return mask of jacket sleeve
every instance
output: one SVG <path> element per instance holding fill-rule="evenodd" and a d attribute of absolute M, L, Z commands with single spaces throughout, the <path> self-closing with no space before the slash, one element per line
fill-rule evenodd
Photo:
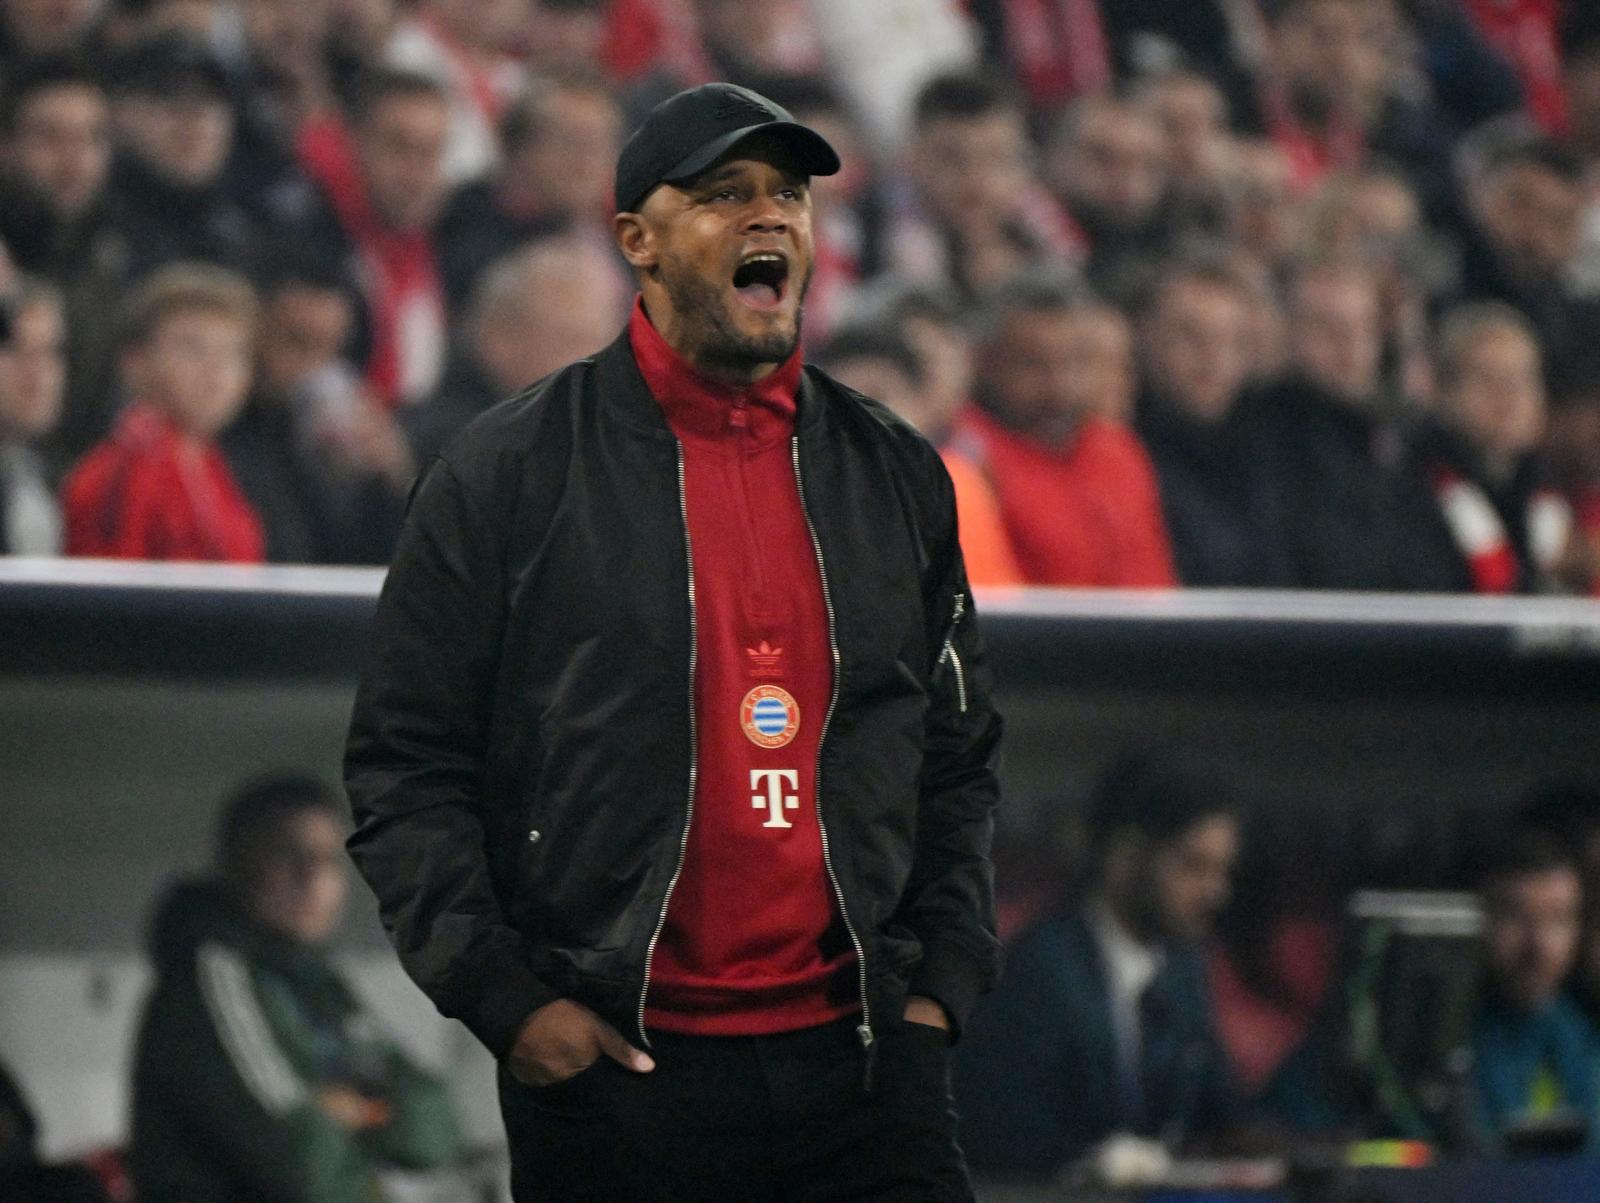
<path fill-rule="evenodd" d="M 440 459 L 419 485 L 378 605 L 366 669 L 356 700 L 343 769 L 356 827 L 347 844 L 355 864 L 376 895 L 383 924 L 407 972 L 444 1015 L 461 1019 L 498 1059 L 507 1055 L 526 1016 L 559 996 L 535 975 L 494 891 L 487 855 L 482 785 L 506 591 L 499 521 L 475 500 L 448 461 Z"/>
<path fill-rule="evenodd" d="M 995 933 L 991 848 L 998 784 L 995 771 L 1002 726 L 991 700 L 990 675 L 959 544 L 953 488 L 945 468 L 934 458 L 935 523 L 932 530 L 930 567 L 924 585 L 925 612 L 930 616 L 930 659 L 934 666 L 931 703 L 925 719 L 925 742 L 912 869 L 899 914 L 923 944 L 923 955 L 910 984 L 910 992 L 934 998 L 946 1009 L 957 1037 L 976 998 L 994 985 L 999 969 L 999 943 Z"/>
<path fill-rule="evenodd" d="M 371 1203 L 376 1194 L 372 1168 L 353 1136 L 322 1111 L 314 1096 L 315 1087 L 298 1072 L 274 1029 L 248 963 L 232 947 L 208 942 L 197 950 L 193 977 L 179 987 L 157 992 L 147 1017 L 136 1094 L 164 1099 L 191 1133 L 191 1147 L 203 1149 L 257 1196 L 287 1203 Z"/>

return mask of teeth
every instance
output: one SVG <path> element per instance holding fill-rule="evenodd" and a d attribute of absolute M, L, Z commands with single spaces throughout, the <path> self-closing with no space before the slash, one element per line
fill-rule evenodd
<path fill-rule="evenodd" d="M 769 252 L 752 253 L 742 260 L 742 264 L 750 264 L 760 262 L 772 262 L 781 265 L 785 262 L 781 255 Z"/>

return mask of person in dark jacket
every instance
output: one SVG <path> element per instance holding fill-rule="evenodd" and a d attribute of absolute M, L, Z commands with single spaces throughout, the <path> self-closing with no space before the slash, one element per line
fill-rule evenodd
<path fill-rule="evenodd" d="M 1222 1133 L 1237 1115 L 1231 1076 L 1215 1030 L 1200 943 L 1209 933 L 1228 896 L 1239 836 L 1231 792 L 1210 770 L 1172 752 L 1129 754 L 1114 766 L 1100 786 L 1089 813 L 1093 882 L 1085 902 L 1037 925 L 1008 950 L 1005 976 L 995 994 L 976 1011 L 956 1069 L 962 1138 L 976 1168 L 1009 1177 L 1047 1177 L 1115 1133 L 1158 1139 L 1175 1149 Z"/>
<path fill-rule="evenodd" d="M 1337 260 L 1302 263 L 1289 282 L 1287 302 L 1291 359 L 1285 376 L 1252 400 L 1251 412 L 1264 468 L 1281 503 L 1281 527 L 1292 587 L 1319 589 L 1406 591 L 1447 591 L 1456 587 L 1435 556 L 1425 554 L 1435 541 L 1434 503 L 1407 465 L 1408 415 L 1385 387 L 1381 371 L 1383 340 L 1377 279 L 1359 266 Z"/>
<path fill-rule="evenodd" d="M 840 166 L 829 144 L 757 93 L 718 83 L 680 93 L 655 109 L 618 159 L 616 239 L 642 287 L 626 332 L 610 346 L 480 417 L 447 448 L 420 485 L 381 599 L 346 752 L 346 783 L 357 821 L 349 845 L 405 966 L 444 1013 L 461 1018 L 497 1058 L 516 1200 L 777 1199 L 802 1182 L 811 1198 L 971 1200 L 946 1084 L 946 1047 L 997 968 L 989 854 L 999 728 L 957 538 L 953 490 L 934 449 L 885 409 L 800 363 L 797 330 L 813 249 L 808 179 Z"/>
<path fill-rule="evenodd" d="M 1568 552 L 1575 525 L 1570 503 L 1552 488 L 1540 448 L 1547 418 L 1540 346 L 1534 328 L 1520 312 L 1502 303 L 1485 302 L 1463 306 L 1446 317 L 1439 330 L 1436 360 L 1439 394 L 1433 415 L 1414 436 L 1410 450 L 1412 472 L 1436 503 L 1431 539 L 1418 549 L 1437 565 L 1434 570 L 1454 591 L 1486 593 L 1548 592 L 1554 589 L 1554 571 Z"/>
<path fill-rule="evenodd" d="M 368 1203 L 382 1199 L 376 1174 L 383 1168 L 430 1169 L 448 1165 L 461 1155 L 461 1138 L 444 1084 L 419 1068 L 388 1038 L 329 963 L 322 948 L 339 922 L 347 892 L 340 804 L 334 791 L 314 779 L 284 774 L 250 782 L 232 795 L 219 825 L 215 873 L 174 883 L 157 905 L 148 936 L 157 981 L 145 1005 L 135 1050 L 129 1167 L 139 1200 L 164 1203 Z"/>
<path fill-rule="evenodd" d="M 236 270 L 245 267 L 257 229 L 250 216 L 228 191 L 226 175 L 233 144 L 234 122 L 227 74 L 203 44 L 178 34 L 161 34 L 125 51 L 115 66 L 115 108 L 124 150 L 114 165 L 110 187 L 116 210 L 115 224 L 125 243 L 129 276 L 135 280 L 176 261 L 201 261 Z"/>
<path fill-rule="evenodd" d="M 1137 428 L 1155 468 L 1179 580 L 1190 586 L 1287 586 L 1289 577 L 1278 491 L 1265 463 L 1259 433 L 1244 402 L 1249 362 L 1247 339 L 1250 297 L 1243 282 L 1223 266 L 1180 262 L 1168 270 L 1158 284 L 1141 330 L 1147 386 L 1139 410 Z"/>

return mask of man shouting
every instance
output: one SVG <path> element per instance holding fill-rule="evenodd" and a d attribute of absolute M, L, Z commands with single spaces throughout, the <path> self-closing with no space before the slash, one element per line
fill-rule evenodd
<path fill-rule="evenodd" d="M 615 236 L 641 287 L 628 327 L 608 348 L 549 377 L 478 419 L 435 460 L 419 487 L 383 593 L 347 749 L 346 780 L 357 823 L 349 845 L 405 966 L 444 1014 L 461 1018 L 498 1058 L 516 1200 L 971 1200 L 947 1086 L 946 1048 L 997 969 L 989 854 L 999 730 L 959 546 L 951 485 L 934 450 L 888 411 L 800 362 L 801 307 L 813 264 L 811 177 L 839 169 L 834 149 L 778 106 L 748 90 L 715 83 L 681 93 L 655 108 L 618 157 Z"/>

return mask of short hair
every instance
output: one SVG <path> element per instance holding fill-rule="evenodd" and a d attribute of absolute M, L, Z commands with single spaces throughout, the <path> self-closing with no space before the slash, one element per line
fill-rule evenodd
<path fill-rule="evenodd" d="M 1167 261 L 1150 280 L 1141 310 L 1149 314 L 1157 308 L 1171 288 L 1182 282 L 1193 282 L 1230 292 L 1247 308 L 1256 298 L 1257 293 L 1236 267 L 1220 254 L 1198 252 Z"/>
<path fill-rule="evenodd" d="M 91 90 L 105 98 L 107 88 L 85 63 L 71 56 L 54 56 L 19 63 L 0 94 L 0 132 L 9 137 L 16 133 L 26 107 L 38 96 L 57 89 L 76 88 Z"/>
<path fill-rule="evenodd" d="M 1077 314 L 1110 310 L 1115 311 L 1115 307 L 1095 293 L 1079 276 L 1061 267 L 1037 266 L 1018 272 L 993 292 L 978 315 L 974 332 L 981 343 L 996 338 L 1011 317 L 1020 313 L 1052 313 Z"/>
<path fill-rule="evenodd" d="M 938 74 L 924 84 L 917 94 L 913 108 L 914 126 L 920 129 L 940 119 L 974 120 L 1000 113 L 1023 113 L 1021 100 L 1011 85 L 1001 77 L 983 72 L 965 71 Z"/>
<path fill-rule="evenodd" d="M 340 823 L 344 822 L 344 805 L 336 790 L 317 777 L 294 771 L 279 771 L 251 779 L 234 789 L 223 803 L 215 831 L 215 863 L 219 876 L 232 887 L 250 888 L 264 860 L 277 849 L 277 840 L 292 820 L 307 812 L 325 814 Z"/>
<path fill-rule="evenodd" d="M 153 274 L 134 291 L 125 310 L 123 333 L 125 345 L 138 346 L 148 343 L 164 323 L 176 315 L 193 312 L 213 313 L 233 318 L 253 333 L 259 317 L 259 303 L 250 282 L 237 273 L 211 264 L 183 262 L 163 268 Z"/>
<path fill-rule="evenodd" d="M 1439 387 L 1444 390 L 1452 389 L 1460 379 L 1463 363 L 1469 351 L 1483 340 L 1487 332 L 1496 329 L 1514 332 L 1526 338 L 1543 354 L 1540 339 L 1535 327 L 1525 314 L 1507 303 L 1496 301 L 1479 301 L 1461 305 L 1445 314 L 1439 325 L 1434 341 L 1434 365 Z"/>
<path fill-rule="evenodd" d="M 1217 818 L 1236 818 L 1242 807 L 1232 786 L 1215 766 L 1186 751 L 1168 748 L 1134 750 L 1123 754 L 1101 780 L 1091 799 L 1087 817 L 1088 832 L 1094 849 L 1101 850 L 1118 836 L 1133 832 L 1158 845 L 1174 842 L 1205 821 Z"/>
<path fill-rule="evenodd" d="M 260 299 L 264 301 L 285 292 L 300 290 L 354 293 L 356 285 L 347 266 L 337 259 L 313 253 L 310 249 L 290 240 L 274 240 L 266 243 L 254 258 L 250 273 Z"/>
<path fill-rule="evenodd" d="M 1532 166 L 1556 177 L 1566 184 L 1576 187 L 1583 183 L 1587 169 L 1584 158 L 1577 150 L 1558 140 L 1547 136 L 1518 137 L 1489 151 L 1483 165 L 1482 178 L 1486 180 L 1511 167 Z"/>
<path fill-rule="evenodd" d="M 832 366 L 847 361 L 866 358 L 888 361 L 903 373 L 915 388 L 924 384 L 925 376 L 922 362 L 906 339 L 893 326 L 877 323 L 862 323 L 840 327 L 833 332 L 816 356 L 816 363 L 826 371 Z"/>
<path fill-rule="evenodd" d="M 1485 894 L 1500 886 L 1516 880 L 1566 870 L 1581 877 L 1579 863 L 1574 853 L 1562 839 L 1550 831 L 1535 827 L 1519 826 L 1506 833 L 1484 851 L 1477 880 L 1478 891 Z"/>
<path fill-rule="evenodd" d="M 361 76 L 351 100 L 350 113 L 353 122 L 359 125 L 369 123 L 378 107 L 392 99 L 428 98 L 448 107 L 449 95 L 445 86 L 434 76 L 421 70 L 382 67 L 371 69 Z"/>
<path fill-rule="evenodd" d="M 562 93 L 575 93 L 603 98 L 621 112 L 621 107 L 614 90 L 600 74 L 577 66 L 539 72 L 516 97 L 501 116 L 498 131 L 503 151 L 509 154 L 535 141 L 543 134 L 546 121 L 546 109 L 550 96 Z"/>

